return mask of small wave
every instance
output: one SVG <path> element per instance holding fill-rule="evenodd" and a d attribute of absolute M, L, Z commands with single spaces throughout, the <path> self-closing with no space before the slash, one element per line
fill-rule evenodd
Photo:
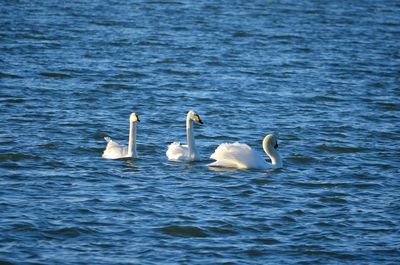
<path fill-rule="evenodd" d="M 321 227 L 331 227 L 335 225 L 333 224 L 328 222 L 322 221 L 323 222 L 318 222 L 313 224 L 313 225 Z"/>
<path fill-rule="evenodd" d="M 24 99 L 20 98 L 9 98 L 5 99 L 1 99 L 0 102 L 5 103 L 24 103 L 25 101 Z"/>
<path fill-rule="evenodd" d="M 10 153 L 8 154 L 0 154 L 0 161 L 18 161 L 30 159 L 35 160 L 40 160 L 41 158 L 41 157 L 29 154 L 15 153 Z"/>
<path fill-rule="evenodd" d="M 130 185 L 124 184 L 118 184 L 114 185 L 114 188 L 119 189 L 129 189 L 132 187 Z"/>
<path fill-rule="evenodd" d="M 189 28 L 184 26 L 174 26 L 176 27 L 172 27 L 172 29 L 178 32 L 187 31 L 189 31 Z"/>
<path fill-rule="evenodd" d="M 23 222 L 21 223 L 17 223 L 12 226 L 12 229 L 18 231 L 24 231 L 28 232 L 31 231 L 35 231 L 37 230 L 36 227 L 32 224 L 28 222 Z"/>
<path fill-rule="evenodd" d="M 346 204 L 348 201 L 346 199 L 337 197 L 323 197 L 325 198 L 320 198 L 320 200 L 318 201 L 325 203 L 331 203 L 342 204 Z"/>
<path fill-rule="evenodd" d="M 228 235 L 235 235 L 239 233 L 233 229 L 221 227 L 208 227 L 208 229 L 209 231 L 217 234 Z"/>
<path fill-rule="evenodd" d="M 173 236 L 192 237 L 206 237 L 209 235 L 201 229 L 197 227 L 193 226 L 184 226 L 172 225 L 170 226 L 166 226 L 162 228 L 158 229 L 163 233 L 168 234 Z"/>
<path fill-rule="evenodd" d="M 46 160 L 44 164 L 47 166 L 54 168 L 58 168 L 67 166 L 68 165 L 60 161 L 50 160 Z"/>
<path fill-rule="evenodd" d="M 289 35 L 275 35 L 271 36 L 272 39 L 283 40 L 301 40 L 304 38 L 302 37 L 297 35 L 293 35 L 287 34 Z"/>
<path fill-rule="evenodd" d="M 43 72 L 39 73 L 40 75 L 45 77 L 54 78 L 63 79 L 72 78 L 72 76 L 67 74 L 52 72 Z"/>
<path fill-rule="evenodd" d="M 288 185 L 297 186 L 295 187 L 310 188 L 320 189 L 327 188 L 339 188 L 337 187 L 344 188 L 350 188 L 365 189 L 375 188 L 379 188 L 383 187 L 379 184 L 375 183 L 363 183 L 355 182 L 357 183 L 351 182 L 303 182 L 293 181 L 288 183 L 290 184 Z M 348 195 L 346 194 L 337 194 L 340 195 Z"/>
<path fill-rule="evenodd" d="M 360 257 L 359 256 L 350 254 L 337 252 L 320 250 L 305 250 L 303 253 L 307 255 L 316 256 L 328 256 L 339 259 L 346 260 L 356 260 Z"/>
<path fill-rule="evenodd" d="M 256 242 L 266 245 L 274 245 L 279 244 L 282 242 L 278 240 L 273 238 L 259 238 L 255 239 Z"/>
<path fill-rule="evenodd" d="M 178 1 L 147 1 L 146 4 L 151 5 L 151 4 L 154 5 L 183 5 L 183 3 Z"/>
<path fill-rule="evenodd" d="M 57 144 L 53 142 L 47 142 L 49 143 L 38 144 L 37 146 L 41 148 L 48 149 L 55 149 L 57 146 Z"/>
<path fill-rule="evenodd" d="M 265 253 L 263 251 L 256 249 L 249 249 L 247 250 L 246 251 L 247 255 L 251 257 L 259 257 L 264 255 Z"/>
<path fill-rule="evenodd" d="M 356 153 L 361 152 L 365 150 L 365 148 L 360 147 L 342 146 L 329 146 L 325 144 L 321 144 L 316 147 L 317 151 L 328 151 L 334 153 Z"/>
<path fill-rule="evenodd" d="M 306 188 L 317 188 L 315 189 L 326 188 L 335 187 L 339 186 L 348 185 L 348 183 L 341 183 L 323 182 L 305 182 L 291 181 L 293 182 L 289 182 L 289 185 Z"/>
<path fill-rule="evenodd" d="M 303 164 L 307 164 L 316 163 L 317 161 L 316 159 L 312 157 L 303 156 L 295 155 L 297 156 L 288 157 L 288 160 L 290 160 L 294 162 L 295 163 Z"/>
<path fill-rule="evenodd" d="M 7 78 L 18 79 L 22 79 L 23 77 L 19 75 L 6 73 L 0 72 L 0 79 L 3 78 Z"/>
<path fill-rule="evenodd" d="M 79 153 L 82 154 L 90 154 L 88 153 L 97 154 L 102 153 L 104 150 L 105 145 L 102 145 L 98 147 L 90 147 L 85 145 L 81 145 L 74 148 L 73 147 L 73 152 L 77 154 Z"/>
<path fill-rule="evenodd" d="M 392 102 L 378 102 L 377 104 L 383 109 L 387 111 L 399 111 L 400 109 L 400 105 L 396 103 Z"/>
<path fill-rule="evenodd" d="M 139 72 L 134 71 L 132 72 L 127 72 L 115 75 L 114 77 L 117 79 L 130 78 L 137 78 L 146 77 L 147 75 L 147 74 Z"/>
<path fill-rule="evenodd" d="M 234 33 L 233 36 L 234 37 L 247 37 L 251 36 L 251 34 L 247 32 L 242 31 L 238 31 Z"/>
<path fill-rule="evenodd" d="M 206 65 L 211 66 L 223 66 L 224 64 L 220 61 L 216 59 L 217 60 L 210 60 L 206 62 Z"/>
<path fill-rule="evenodd" d="M 99 242 L 95 242 L 91 243 L 91 245 L 104 249 L 110 249 L 116 246 L 114 245 L 116 244 L 111 243 Z"/>
<path fill-rule="evenodd" d="M 102 85 L 103 88 L 115 90 L 133 90 L 134 88 L 134 86 L 132 85 L 120 84 L 110 83 L 106 83 Z"/>
<path fill-rule="evenodd" d="M 0 79 L 3 78 L 19 79 L 22 79 L 23 77 L 18 75 L 12 74 L 1 72 L 0 73 Z"/>
<path fill-rule="evenodd" d="M 91 234 L 95 231 L 91 229 L 86 229 L 75 227 L 65 227 L 63 228 L 51 230 L 46 231 L 48 234 L 57 236 L 76 237 L 81 236 L 79 235 Z"/>
<path fill-rule="evenodd" d="M 96 212 L 94 211 L 93 211 L 87 208 L 81 208 L 76 210 L 81 214 L 93 214 Z"/>
<path fill-rule="evenodd" d="M 384 187 L 380 184 L 376 183 L 353 183 L 355 184 L 351 184 L 356 188 L 361 189 L 373 189 L 371 188 L 377 189 L 382 188 Z"/>
<path fill-rule="evenodd" d="M 258 178 L 256 179 L 252 179 L 251 182 L 257 185 L 261 185 L 260 186 L 268 184 L 272 182 L 273 181 L 267 178 Z"/>
<path fill-rule="evenodd" d="M 332 103 L 345 101 L 346 99 L 341 98 L 333 96 L 328 96 L 324 95 L 326 96 L 317 96 L 310 98 L 309 99 L 310 102 L 332 102 Z"/>
<path fill-rule="evenodd" d="M 5 265 L 12 265 L 15 264 L 2 259 L 0 259 L 0 264 Z"/>
<path fill-rule="evenodd" d="M 298 209 L 296 211 L 295 209 L 292 213 L 296 215 L 302 215 L 306 213 L 302 210 Z"/>
<path fill-rule="evenodd" d="M 192 71 L 183 71 L 168 69 L 164 70 L 164 71 L 166 74 L 182 76 L 199 76 L 202 75 L 198 72 Z"/>

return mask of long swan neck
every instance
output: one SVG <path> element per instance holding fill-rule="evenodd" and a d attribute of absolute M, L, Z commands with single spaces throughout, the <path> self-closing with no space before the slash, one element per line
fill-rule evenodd
<path fill-rule="evenodd" d="M 193 120 L 188 116 L 186 120 L 186 128 L 187 142 L 190 154 L 194 154 L 196 151 L 194 135 L 193 130 Z"/>
<path fill-rule="evenodd" d="M 136 157 L 137 152 L 136 149 L 136 122 L 130 122 L 129 139 L 128 148 L 128 152 L 127 156 L 132 157 Z"/>
<path fill-rule="evenodd" d="M 282 160 L 279 153 L 269 142 L 270 142 L 270 138 L 265 138 L 263 141 L 263 148 L 265 152 L 269 157 L 271 160 L 272 165 L 277 168 L 281 168 L 283 164 Z"/>

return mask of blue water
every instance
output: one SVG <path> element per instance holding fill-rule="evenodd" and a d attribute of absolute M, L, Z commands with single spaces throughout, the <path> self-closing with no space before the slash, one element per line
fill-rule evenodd
<path fill-rule="evenodd" d="M 4 1 L 0 9 L 0 264 L 75 264 L 400 264 L 400 3 L 396 1 L 201 1 Z M 240 141 L 262 152 L 261 141 L 267 133 L 277 133 L 285 168 L 271 171 L 249 170 L 213 170 L 207 167 L 211 154 L 220 143 Z M 177 163 L 166 160 L 165 151 L 172 141 L 185 141 L 185 115 L 190 108 L 200 113 L 204 125 L 195 127 L 196 141 L 202 160 L 194 163 Z M 138 127 L 138 152 L 141 158 L 111 161 L 100 158 L 106 144 L 103 137 L 111 136 L 126 145 L 130 112 L 138 112 L 141 120 Z"/>

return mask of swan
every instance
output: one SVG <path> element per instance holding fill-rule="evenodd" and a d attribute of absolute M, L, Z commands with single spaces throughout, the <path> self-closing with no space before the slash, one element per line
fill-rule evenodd
<path fill-rule="evenodd" d="M 178 142 L 174 142 L 169 145 L 166 154 L 168 160 L 177 161 L 195 161 L 199 159 L 199 154 L 197 150 L 195 145 L 195 141 L 193 131 L 193 123 L 194 121 L 200 124 L 204 124 L 203 123 L 198 114 L 191 110 L 187 113 L 186 122 L 187 145 L 182 145 Z"/>
<path fill-rule="evenodd" d="M 102 157 L 106 159 L 113 159 L 126 158 L 130 157 L 135 158 L 137 157 L 136 144 L 136 133 L 137 129 L 136 126 L 137 122 L 140 122 L 138 115 L 135 113 L 131 113 L 130 118 L 130 123 L 129 138 L 128 147 L 121 145 L 114 141 L 109 137 L 107 137 L 103 138 L 107 141 L 107 145 L 106 148 L 103 153 Z"/>
<path fill-rule="evenodd" d="M 243 169 L 259 169 L 282 168 L 283 165 L 282 160 L 277 150 L 278 144 L 277 137 L 273 134 L 268 134 L 263 140 L 262 146 L 265 152 L 270 158 L 272 163 L 268 163 L 259 153 L 246 144 L 244 144 L 237 142 L 231 144 L 227 143 L 222 144 L 218 146 L 214 153 L 209 157 L 217 161 L 214 162 L 208 165 L 214 167 L 223 167 Z"/>

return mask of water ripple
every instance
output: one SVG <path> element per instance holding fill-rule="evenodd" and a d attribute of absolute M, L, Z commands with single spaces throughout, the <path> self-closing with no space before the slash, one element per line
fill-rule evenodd
<path fill-rule="evenodd" d="M 31 2 L 13 1 L 2 5 L 0 19 L 0 121 L 0 263 L 9 264 L 31 263 L 160 264 L 323 264 L 327 263 L 372 264 L 397 264 L 400 256 L 398 235 L 399 189 L 399 108 L 400 5 L 395 1 L 267 1 L 224 1 L 220 2 L 192 1 L 68 1 L 61 5 L 54 1 Z M 242 170 L 209 168 L 210 155 L 221 143 L 241 141 L 263 154 L 261 142 L 267 133 L 277 133 L 279 140 L 279 151 L 284 161 L 282 170 Z M 205 124 L 193 127 L 201 161 L 193 163 L 175 163 L 167 160 L 165 154 L 168 144 L 177 140 L 185 144 L 185 114 L 190 109 L 197 110 Z M 128 143 L 129 114 L 134 111 L 141 115 L 137 138 L 139 158 L 110 161 L 100 158 L 106 145 L 104 137 L 109 135 L 124 145 Z"/>

